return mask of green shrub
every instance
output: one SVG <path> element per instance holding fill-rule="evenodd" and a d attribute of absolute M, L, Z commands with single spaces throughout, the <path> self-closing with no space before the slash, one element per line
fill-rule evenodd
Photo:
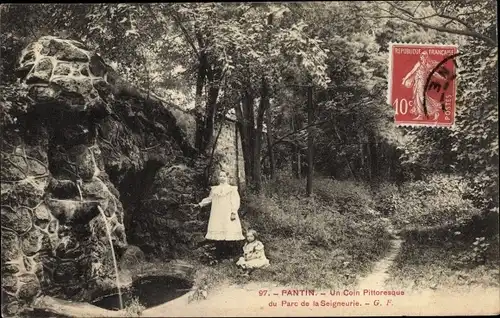
<path fill-rule="evenodd" d="M 269 180 L 263 183 L 262 188 L 262 193 L 265 193 L 266 196 L 271 197 L 277 196 L 282 197 L 295 196 L 299 197 L 303 196 L 305 192 L 306 184 L 304 179 L 297 179 L 288 173 L 279 173 L 274 180 Z"/>
<path fill-rule="evenodd" d="M 364 184 L 358 182 L 348 181 L 337 181 L 337 180 L 321 178 L 317 180 L 313 183 L 314 189 L 313 191 L 315 195 L 327 205 L 332 205 L 339 211 L 344 214 L 350 214 L 348 215 L 366 213 L 368 209 L 373 208 L 374 204 L 368 187 Z"/>
<path fill-rule="evenodd" d="M 469 250 L 456 258 L 458 263 L 469 264 L 484 264 L 488 258 L 486 256 L 490 246 L 489 242 L 485 242 L 485 237 L 477 237 L 471 245 Z"/>
<path fill-rule="evenodd" d="M 400 187 L 399 192 L 396 196 L 394 220 L 396 226 L 403 227 L 437 227 L 463 224 L 469 220 L 480 212 L 473 204 L 470 200 L 463 198 L 467 191 L 466 185 L 459 177 L 446 175 L 434 175 L 425 180 L 405 183 Z"/>
<path fill-rule="evenodd" d="M 145 309 L 145 308 L 136 297 L 135 297 L 130 300 L 125 308 L 125 310 L 128 316 L 131 317 L 137 317 L 142 315 L 142 313 Z"/>
<path fill-rule="evenodd" d="M 392 216 L 396 212 L 396 208 L 397 200 L 399 194 L 399 190 L 398 186 L 392 183 L 381 183 L 372 189 L 374 203 L 375 205 L 375 209 L 385 216 Z"/>

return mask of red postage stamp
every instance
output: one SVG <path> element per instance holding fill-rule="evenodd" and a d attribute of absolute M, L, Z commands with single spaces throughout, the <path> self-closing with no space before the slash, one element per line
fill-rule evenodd
<path fill-rule="evenodd" d="M 391 43 L 389 49 L 390 59 L 389 76 L 388 102 L 394 109 L 395 113 L 394 117 L 396 125 L 403 126 L 418 126 L 449 127 L 453 126 L 455 121 L 457 64 L 456 59 L 458 55 L 458 47 L 454 45 L 414 44 L 407 44 Z"/>

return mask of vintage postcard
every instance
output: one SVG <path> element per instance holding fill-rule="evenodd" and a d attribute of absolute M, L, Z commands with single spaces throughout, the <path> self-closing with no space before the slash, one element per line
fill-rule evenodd
<path fill-rule="evenodd" d="M 498 78 L 497 2 L 492 0 L 460 1 L 395 1 L 112 3 L 68 4 L 0 4 L 0 140 L 2 317 L 246 317 L 498 315 L 500 311 L 499 235 Z"/>

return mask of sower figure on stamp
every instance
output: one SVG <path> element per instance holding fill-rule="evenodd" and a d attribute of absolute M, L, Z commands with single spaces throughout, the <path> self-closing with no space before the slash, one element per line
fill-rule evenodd
<path fill-rule="evenodd" d="M 427 114 L 430 116 L 434 116 L 433 120 L 437 120 L 439 116 L 441 107 L 440 102 L 426 95 L 425 87 L 428 76 L 439 63 L 429 57 L 427 51 L 423 51 L 420 55 L 420 59 L 402 80 L 402 84 L 408 88 L 413 87 L 413 97 L 414 107 L 413 112 L 417 115 L 416 120 L 424 119 L 423 118 L 425 114 L 424 109 L 424 98 L 426 98 L 425 102 L 427 110 Z M 433 76 L 443 78 L 438 72 L 434 72 Z"/>
<path fill-rule="evenodd" d="M 219 175 L 219 185 L 212 187 L 210 194 L 197 205 L 201 207 L 211 204 L 211 211 L 209 219 L 207 233 L 205 239 L 215 241 L 217 257 L 219 259 L 225 256 L 231 256 L 227 255 L 235 249 L 234 243 L 244 240 L 242 232 L 241 223 L 238 214 L 238 210 L 240 206 L 240 198 L 237 186 L 233 186 L 229 184 L 227 174 L 222 170 Z"/>

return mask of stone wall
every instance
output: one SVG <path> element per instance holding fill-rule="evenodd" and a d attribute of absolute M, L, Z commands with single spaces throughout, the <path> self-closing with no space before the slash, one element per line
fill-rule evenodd
<path fill-rule="evenodd" d="M 159 166 L 172 164 L 193 153 L 186 133 L 163 103 L 145 100 L 138 94 L 131 96 L 129 88 L 120 84 L 119 80 L 96 54 L 89 51 L 79 42 L 44 36 L 30 45 L 22 52 L 18 74 L 23 84 L 16 96 L 2 96 L 10 103 L 23 103 L 20 112 L 9 114 L 13 119 L 11 123 L 1 123 L 1 160 L 2 312 L 2 316 L 16 316 L 40 294 L 75 300 L 90 300 L 94 292 L 114 286 L 114 272 L 110 245 L 107 235 L 108 226 L 115 250 L 119 253 L 127 246 L 124 203 L 131 210 L 134 204 L 125 200 L 131 183 L 125 177 L 141 171 L 152 162 Z M 3 104 L 2 109 L 12 109 Z"/>
<path fill-rule="evenodd" d="M 227 119 L 223 124 L 223 126 L 217 141 L 216 149 L 215 151 L 218 157 L 215 164 L 213 176 L 219 175 L 216 172 L 221 169 L 227 172 L 230 178 L 230 183 L 239 186 L 242 191 L 245 186 L 245 174 L 244 163 L 241 140 L 236 124 L 233 120 Z M 215 136 L 218 132 L 214 132 Z"/>
<path fill-rule="evenodd" d="M 26 114 L 19 116 L 14 127 L 2 127 L 2 187 L 1 191 L 2 243 L 2 277 L 7 283 L 2 285 L 2 313 L 7 316 L 16 315 L 22 307 L 31 303 L 36 296 L 43 293 L 73 299 L 88 299 L 92 291 L 105 285 L 113 275 L 110 248 L 106 230 L 107 225 L 115 246 L 119 248 L 127 245 L 123 223 L 123 209 L 118 192 L 110 181 L 104 167 L 100 145 L 93 134 L 96 120 L 92 113 L 105 113 L 109 96 L 109 86 L 98 65 L 92 62 L 94 56 L 79 43 L 47 37 L 42 38 L 25 49 L 22 54 L 20 73 L 33 103 L 27 106 Z"/>
<path fill-rule="evenodd" d="M 109 227 L 114 248 L 120 256 L 130 242 L 149 252 L 166 258 L 187 255 L 203 237 L 208 219 L 207 210 L 192 209 L 190 204 L 195 203 L 209 192 L 201 184 L 203 157 L 198 157 L 194 148 L 195 121 L 192 115 L 167 102 L 127 84 L 95 53 L 88 50 L 82 43 L 51 37 L 42 37 L 22 51 L 18 73 L 26 93 L 18 92 L 11 98 L 13 104 L 23 100 L 22 111 L 9 114 L 15 121 L 1 126 L 1 160 L 2 316 L 17 316 L 41 294 L 73 300 L 90 300 L 96 292 L 114 286 L 114 271 L 106 227 Z M 219 155 L 214 165 L 227 171 L 234 181 L 244 184 L 244 173 L 241 146 L 237 141 L 234 121 L 227 121 L 223 127 L 216 151 Z"/>

